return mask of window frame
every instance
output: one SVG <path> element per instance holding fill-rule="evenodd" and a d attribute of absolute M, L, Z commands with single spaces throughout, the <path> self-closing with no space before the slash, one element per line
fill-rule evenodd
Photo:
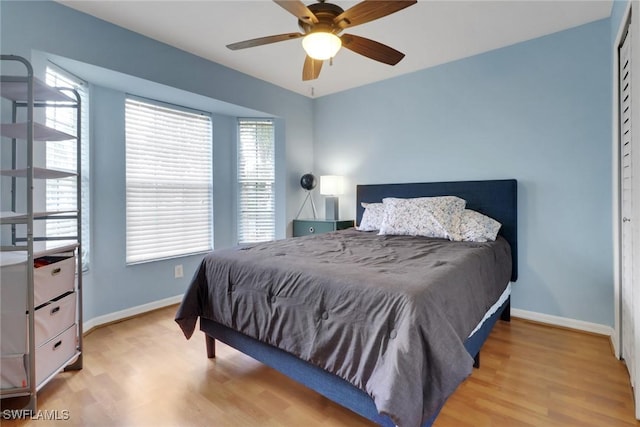
<path fill-rule="evenodd" d="M 82 272 L 88 271 L 90 266 L 91 240 L 91 189 L 90 160 L 91 156 L 90 135 L 90 109 L 91 89 L 88 82 L 50 61 L 45 65 L 44 80 L 46 84 L 59 88 L 69 86 L 77 91 L 80 98 L 80 131 L 79 136 L 81 154 L 80 163 L 80 187 L 81 205 L 79 210 L 80 218 L 80 240 L 82 251 Z M 78 168 L 77 149 L 77 140 L 72 143 L 68 141 L 61 141 L 47 142 L 45 149 L 45 164 L 46 168 L 72 170 L 76 173 Z M 45 117 L 47 126 L 76 135 L 77 123 L 77 108 L 71 107 L 57 106 L 53 104 L 45 108 Z M 76 178 L 48 179 L 45 184 L 45 211 L 59 210 L 49 205 L 50 197 L 49 191 L 59 185 L 65 186 L 69 180 Z M 70 149 L 71 167 L 61 167 L 60 163 L 50 162 L 56 151 Z M 69 128 L 69 122 L 60 126 L 61 121 L 57 120 L 57 108 L 63 108 L 72 112 L 73 129 Z M 52 232 L 50 220 L 45 222 L 46 236 L 57 237 L 62 237 L 70 235 Z M 71 219 L 73 229 L 72 237 L 77 234 L 76 219 Z M 73 187 L 71 197 L 76 198 L 76 183 L 66 186 Z M 49 83 L 51 79 L 56 79 L 55 83 Z M 76 209 L 77 202 L 70 209 Z M 63 84 L 59 84 L 58 80 L 62 80 Z M 51 118 L 52 112 L 56 118 Z M 56 219 L 56 223 L 61 221 Z"/>
<path fill-rule="evenodd" d="M 125 177 L 126 225 L 125 260 L 127 265 L 132 265 L 207 253 L 213 249 L 213 236 L 214 232 L 213 213 L 213 118 L 211 113 L 203 111 L 130 94 L 126 94 L 124 107 L 125 113 Z M 206 157 L 203 161 L 201 155 L 196 158 L 208 167 L 208 176 L 200 182 L 202 186 L 206 185 L 206 191 L 202 192 L 203 187 L 199 187 L 202 195 L 206 194 L 207 201 L 203 204 L 207 206 L 208 213 L 200 219 L 206 218 L 207 227 L 206 234 L 206 247 L 203 243 L 190 249 L 185 247 L 179 252 L 154 256 L 147 256 L 141 257 L 132 253 L 131 243 L 133 228 L 130 208 L 132 179 L 131 170 L 130 141 L 128 131 L 128 121 L 127 117 L 129 102 L 144 104 L 156 109 L 166 111 L 175 112 L 177 116 L 194 116 L 194 120 L 205 118 L 208 123 L 208 135 L 198 142 L 206 145 Z M 159 180 L 155 182 L 154 188 L 159 188 L 163 181 L 166 185 L 166 181 Z M 182 221 L 187 226 L 193 226 L 193 221 Z M 180 145 L 184 148 L 177 155 L 181 156 L 185 155 L 184 145 Z M 175 187 L 182 188 L 180 183 L 175 182 Z M 165 225 L 166 228 L 158 227 L 166 231 L 170 225 Z M 177 164 L 171 163 L 175 169 Z M 204 222 L 198 223 L 201 227 Z M 195 168 L 190 168 L 191 173 Z M 147 182 L 152 182 L 148 178 Z M 179 159 L 176 157 L 171 160 Z"/>
<path fill-rule="evenodd" d="M 236 239 L 238 244 L 246 244 L 274 240 L 275 238 L 275 219 L 276 213 L 275 208 L 276 178 L 276 124 L 274 118 L 262 118 L 240 117 L 237 122 L 237 132 L 238 130 L 236 149 L 237 154 L 236 175 L 237 190 L 236 193 L 237 200 L 236 219 Z M 248 123 L 269 124 L 271 136 L 270 138 L 271 150 L 270 155 L 272 159 L 271 168 L 271 176 L 266 185 L 270 186 L 271 190 L 269 193 L 270 202 L 271 206 L 269 211 L 270 215 L 270 232 L 266 237 L 262 238 L 248 240 L 244 238 L 245 233 L 243 229 L 245 222 L 243 219 L 243 180 L 248 183 L 259 183 L 264 184 L 268 180 L 250 180 L 246 177 L 242 176 L 242 149 L 243 125 Z M 259 227 L 256 227 L 255 235 L 260 233 Z M 257 149 L 254 154 L 258 156 Z"/>

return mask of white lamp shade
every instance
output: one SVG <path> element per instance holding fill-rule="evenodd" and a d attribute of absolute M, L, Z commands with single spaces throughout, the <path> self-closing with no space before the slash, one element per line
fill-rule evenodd
<path fill-rule="evenodd" d="M 320 32 L 314 32 L 307 35 L 303 38 L 302 43 L 304 49 L 308 56 L 317 60 L 325 60 L 334 57 L 341 47 L 341 39 L 332 33 L 324 32 L 318 31 Z"/>
<path fill-rule="evenodd" d="M 343 185 L 343 177 L 335 175 L 326 175 L 320 177 L 320 193 L 323 195 L 338 195 L 343 194 L 344 190 Z"/>

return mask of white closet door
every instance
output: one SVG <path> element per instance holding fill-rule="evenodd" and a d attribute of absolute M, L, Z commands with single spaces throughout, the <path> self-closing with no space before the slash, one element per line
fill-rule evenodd
<path fill-rule="evenodd" d="M 632 385 L 635 389 L 635 357 L 636 353 L 634 320 L 633 253 L 632 211 L 633 207 L 632 201 L 633 177 L 632 159 L 631 86 L 631 35 L 629 31 L 619 51 L 620 117 L 620 178 L 621 200 L 620 210 L 621 216 L 621 324 L 622 333 L 621 352 L 629 372 Z"/>

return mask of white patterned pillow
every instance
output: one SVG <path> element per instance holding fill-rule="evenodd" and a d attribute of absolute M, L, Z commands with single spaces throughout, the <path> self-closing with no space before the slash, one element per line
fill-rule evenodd
<path fill-rule="evenodd" d="M 496 238 L 501 225 L 501 223 L 491 218 L 473 210 L 465 209 L 462 215 L 460 226 L 460 238 L 464 241 L 481 242 L 494 241 Z"/>
<path fill-rule="evenodd" d="M 459 240 L 460 220 L 466 205 L 465 200 L 454 196 L 444 196 L 440 197 L 425 197 L 408 199 L 394 198 L 384 198 L 383 203 L 385 210 L 384 218 L 380 230 L 379 235 L 406 235 L 445 238 L 451 240 Z"/>
<path fill-rule="evenodd" d="M 375 231 L 379 230 L 383 220 L 384 214 L 384 207 L 383 203 L 366 203 L 362 202 L 361 206 L 365 208 L 361 221 L 358 227 L 358 230 L 365 231 Z"/>

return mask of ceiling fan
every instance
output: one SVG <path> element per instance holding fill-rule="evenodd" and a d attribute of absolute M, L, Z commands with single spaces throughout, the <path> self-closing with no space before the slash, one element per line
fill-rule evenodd
<path fill-rule="evenodd" d="M 272 0 L 277 4 L 298 18 L 298 24 L 302 31 L 256 38 L 227 45 L 228 49 L 235 50 L 258 46 L 292 39 L 303 38 L 303 46 L 307 54 L 303 68 L 302 77 L 304 81 L 317 79 L 319 75 L 324 60 L 333 58 L 341 46 L 369 58 L 386 64 L 393 65 L 397 64 L 405 55 L 397 50 L 376 41 L 352 34 L 339 34 L 346 28 L 366 23 L 394 13 L 414 4 L 417 0 L 404 1 L 398 0 L 385 1 L 379 0 L 365 0 L 346 10 L 338 6 L 323 0 L 307 6 L 299 0 Z"/>

